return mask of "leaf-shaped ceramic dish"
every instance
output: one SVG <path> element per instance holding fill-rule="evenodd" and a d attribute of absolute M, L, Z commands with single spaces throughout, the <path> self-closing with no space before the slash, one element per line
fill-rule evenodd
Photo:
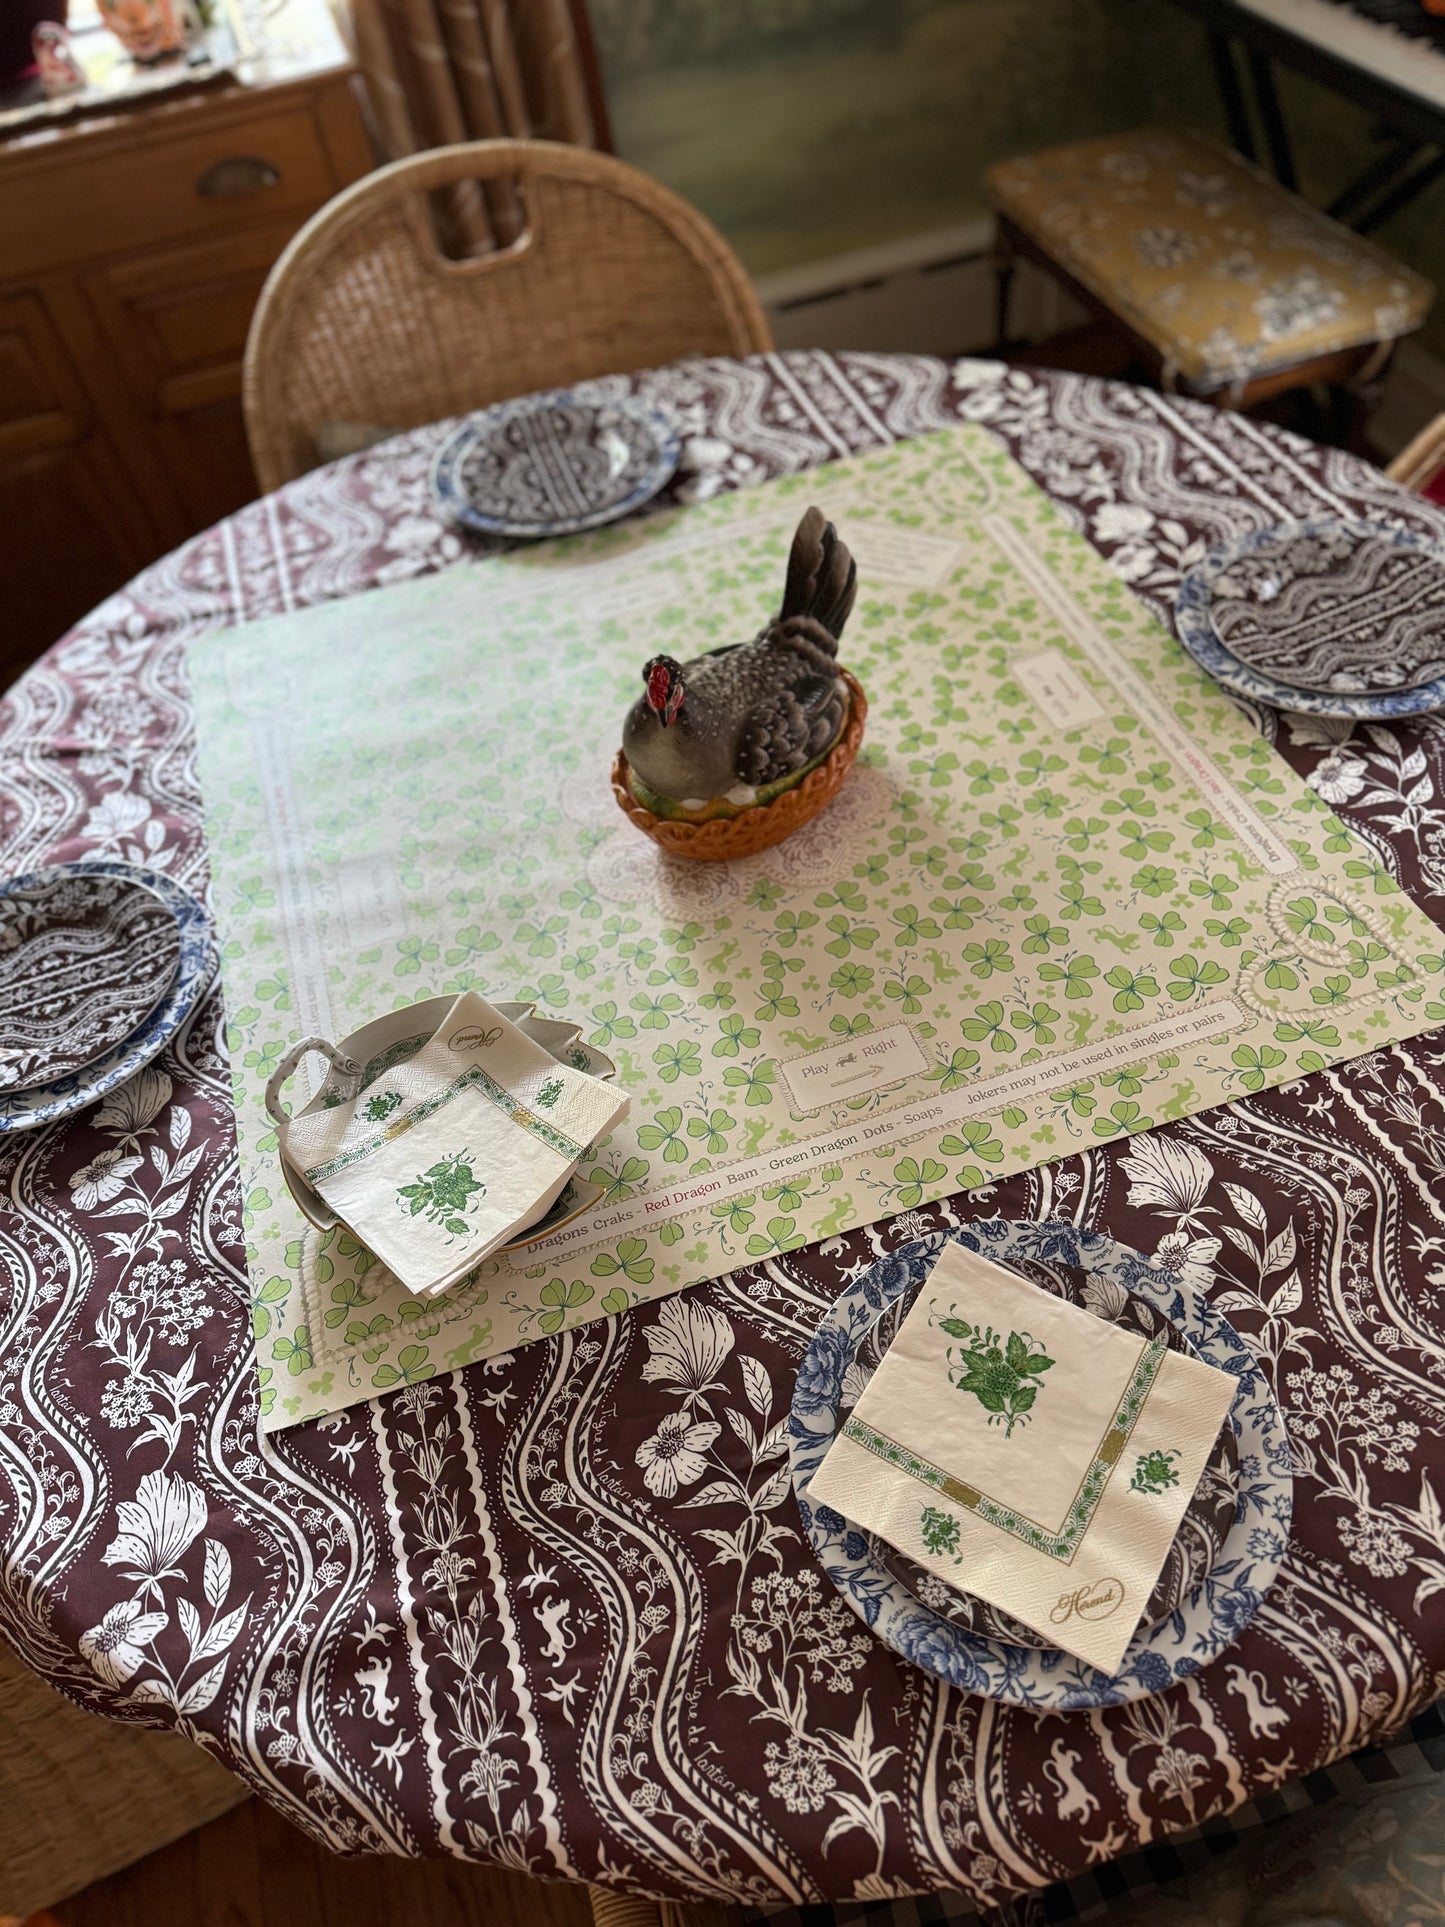
<path fill-rule="evenodd" d="M 388 1069 L 414 1055 L 430 1039 L 455 1000 L 449 995 L 425 1000 L 379 1017 L 339 1042 L 338 1053 L 364 1066 L 359 1089 L 365 1089 Z M 606 1081 L 617 1076 L 613 1061 L 582 1040 L 578 1025 L 538 1015 L 532 1003 L 497 1001 L 494 1008 L 561 1063 Z M 543 1217 L 496 1250 L 514 1250 L 547 1236 L 598 1202 L 604 1194 L 603 1187 L 574 1174 Z M 328 1231 L 338 1223 L 336 1215 L 284 1156 L 280 1161 L 287 1186 L 303 1215 L 319 1230 Z M 321 1108 L 334 1098 L 338 1082 L 335 1070 L 331 1068 L 299 1115 Z"/>

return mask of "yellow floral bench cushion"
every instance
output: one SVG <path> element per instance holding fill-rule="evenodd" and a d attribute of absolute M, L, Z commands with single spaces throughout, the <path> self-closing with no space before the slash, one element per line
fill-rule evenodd
<path fill-rule="evenodd" d="M 1203 138 L 1165 130 L 1143 130 L 1069 144 L 996 164 L 985 177 L 989 200 L 1049 257 L 1161 354 L 1165 373 L 1204 393 L 1354 346 L 1394 339 L 1419 327 L 1434 297 L 1431 283 Z"/>

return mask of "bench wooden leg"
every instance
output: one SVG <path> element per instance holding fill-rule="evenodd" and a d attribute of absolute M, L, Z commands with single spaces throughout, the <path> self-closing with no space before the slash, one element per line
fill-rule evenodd
<path fill-rule="evenodd" d="M 1001 351 L 1008 342 L 1008 317 L 1011 288 L 1017 265 L 1017 255 L 1000 226 L 996 231 L 992 254 L 992 264 L 995 286 L 995 341 Z"/>

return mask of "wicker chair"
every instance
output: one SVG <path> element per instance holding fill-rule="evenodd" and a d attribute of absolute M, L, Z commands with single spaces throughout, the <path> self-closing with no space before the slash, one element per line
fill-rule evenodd
<path fill-rule="evenodd" d="M 1445 503 L 1445 414 L 1441 414 L 1426 426 L 1388 466 L 1386 473 L 1405 487 Z"/>
<path fill-rule="evenodd" d="M 438 148 L 384 167 L 339 195 L 302 228 L 275 264 L 256 308 L 245 353 L 244 402 L 251 454 L 263 492 L 315 467 L 337 424 L 363 424 L 392 433 L 530 391 L 702 354 L 742 355 L 772 349 L 769 327 L 743 268 L 711 224 L 674 193 L 614 157 L 558 143 L 496 140 Z M 515 185 L 527 223 L 516 242 L 492 252 L 457 260 L 442 252 L 425 196 L 461 183 Z"/>
<path fill-rule="evenodd" d="M 740 1909 L 712 1902 L 656 1900 L 590 1887 L 589 1891 L 594 1927 L 736 1927 L 742 1916 Z"/>
<path fill-rule="evenodd" d="M 13 1916 L 22 1919 L 105 1877 L 230 1809 L 248 1797 L 247 1787 L 186 1738 L 98 1719 L 58 1696 L 0 1643 L 0 1927 Z"/>

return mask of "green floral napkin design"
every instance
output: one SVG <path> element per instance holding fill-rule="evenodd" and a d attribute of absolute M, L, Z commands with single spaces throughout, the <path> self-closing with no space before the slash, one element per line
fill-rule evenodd
<path fill-rule="evenodd" d="M 1074 1656 L 1110 1674 L 1117 1672 L 1233 1399 L 1234 1380 L 1217 1368 L 1127 1333 L 974 1253 L 950 1244 L 941 1256 L 892 1345 L 813 1479 L 809 1496 L 884 1537 L 947 1582 L 1013 1615 Z"/>
<path fill-rule="evenodd" d="M 463 993 L 424 1048 L 385 1069 L 345 1098 L 334 1088 L 289 1121 L 282 1135 L 282 1153 L 338 1216 L 409 1290 L 428 1295 L 457 1283 L 503 1241 L 544 1215 L 589 1147 L 626 1114 L 629 1102 L 614 1087 L 559 1062 L 475 993 Z"/>

